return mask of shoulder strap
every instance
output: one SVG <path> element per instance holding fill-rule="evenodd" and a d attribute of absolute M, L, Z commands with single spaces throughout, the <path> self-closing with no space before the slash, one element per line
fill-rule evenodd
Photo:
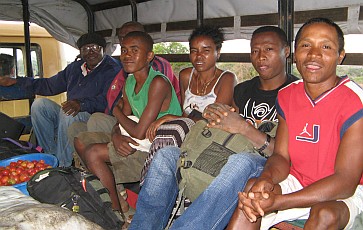
<path fill-rule="evenodd" d="M 195 69 L 193 68 L 195 67 L 193 67 L 190 74 L 188 84 L 187 90 L 188 88 L 190 91 L 190 83 Z"/>
<path fill-rule="evenodd" d="M 20 143 L 10 138 L 2 138 L 2 139 L 10 142 L 14 144 L 23 149 L 29 150 L 33 148 L 34 147 L 32 143 L 28 142 L 27 141 L 27 146 L 23 145 Z"/>
<path fill-rule="evenodd" d="M 228 70 L 224 70 L 220 75 L 218 78 L 218 79 L 214 85 L 211 91 L 212 92 L 214 92 L 214 90 L 219 81 L 223 75 L 227 72 L 230 72 Z"/>

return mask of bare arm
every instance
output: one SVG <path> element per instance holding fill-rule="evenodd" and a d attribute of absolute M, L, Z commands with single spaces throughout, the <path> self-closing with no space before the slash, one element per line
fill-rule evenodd
<path fill-rule="evenodd" d="M 283 195 L 277 194 L 273 196 L 272 203 L 270 198 L 260 203 L 264 212 L 270 212 L 276 210 L 284 210 L 294 208 L 299 208 L 310 207 L 318 203 L 340 199 L 345 199 L 353 195 L 362 175 L 363 169 L 363 144 L 361 141 L 363 137 L 363 117 L 348 128 L 341 140 L 337 155 L 334 174 L 324 178 L 296 192 Z M 277 184 L 283 179 L 289 165 L 287 155 L 287 149 L 288 145 L 287 140 L 287 128 L 286 123 L 280 119 L 274 153 L 268 160 L 264 170 L 261 175 L 251 189 L 250 192 L 260 192 L 265 189 L 266 181 L 272 181 L 273 184 Z"/>
<path fill-rule="evenodd" d="M 250 124 L 242 117 L 241 117 L 237 111 L 236 113 L 234 108 L 230 106 L 218 103 L 215 103 L 207 106 L 203 113 L 203 117 L 207 119 L 209 127 L 218 128 L 226 131 L 232 133 L 237 133 L 243 135 L 250 140 L 251 143 L 258 148 L 264 145 L 267 138 L 266 134 L 260 131 Z M 263 151 L 266 155 L 270 156 L 273 152 L 275 140 L 271 138 L 270 142 L 266 149 Z"/>
<path fill-rule="evenodd" d="M 234 87 L 236 86 L 237 82 L 236 77 L 233 73 L 229 72 L 225 72 L 221 77 L 217 85 L 216 84 L 215 92 L 217 96 L 216 100 L 215 102 L 232 106 L 233 102 L 233 97 Z"/>
<path fill-rule="evenodd" d="M 363 169 L 363 145 L 362 141 L 363 135 L 363 117 L 348 128 L 341 140 L 338 151 L 335 164 L 335 171 L 332 175 L 322 179 L 314 183 L 295 193 L 281 196 L 277 203 L 281 210 L 297 207 L 310 207 L 315 204 L 320 202 L 347 198 L 353 195 L 362 175 Z"/>

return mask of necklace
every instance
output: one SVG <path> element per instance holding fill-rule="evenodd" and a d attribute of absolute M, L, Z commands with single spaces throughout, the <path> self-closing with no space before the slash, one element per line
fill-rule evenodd
<path fill-rule="evenodd" d="M 198 76 L 197 81 L 197 85 L 196 83 L 197 90 L 197 94 L 200 95 L 205 95 L 206 93 L 207 88 L 210 84 L 215 78 L 216 76 L 216 72 L 217 68 L 216 67 L 213 75 L 213 78 L 210 80 L 204 83 L 201 83 L 201 92 L 199 92 L 199 82 L 200 78 Z"/>

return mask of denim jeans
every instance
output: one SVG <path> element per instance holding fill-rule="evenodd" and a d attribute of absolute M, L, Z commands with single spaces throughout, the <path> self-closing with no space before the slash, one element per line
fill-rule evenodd
<path fill-rule="evenodd" d="M 31 117 L 32 123 L 37 140 L 39 145 L 43 148 L 45 152 L 54 155 L 58 158 L 59 162 L 59 166 L 70 166 L 73 158 L 72 154 L 74 150 L 73 147 L 73 143 L 70 143 L 67 136 L 67 129 L 73 122 L 78 121 L 83 121 L 85 122 L 89 119 L 90 115 L 88 112 L 80 112 L 74 117 L 66 115 L 58 104 L 46 98 L 37 98 L 33 103 L 31 109 Z"/>
<path fill-rule="evenodd" d="M 263 169 L 266 159 L 257 155 L 248 153 L 243 153 L 230 156 L 227 163 L 222 169 L 220 173 L 208 187 L 173 224 L 171 229 L 186 229 L 190 230 L 211 229 L 224 229 L 228 223 L 237 205 L 238 197 L 238 192 L 243 190 L 248 179 L 259 176 Z M 164 229 L 167 223 L 175 202 L 178 192 L 178 186 L 176 177 L 177 163 L 180 153 L 180 149 L 175 147 L 166 147 L 159 150 L 153 160 L 150 167 L 143 186 L 139 194 L 137 203 L 136 212 L 129 229 L 149 229 L 153 230 L 160 229 Z"/>

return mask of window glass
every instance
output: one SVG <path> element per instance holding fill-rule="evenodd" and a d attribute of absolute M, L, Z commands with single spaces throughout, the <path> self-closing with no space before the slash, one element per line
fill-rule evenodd
<path fill-rule="evenodd" d="M 26 69 L 26 61 L 25 48 L 24 44 L 8 43 L 2 43 L 4 44 L 0 44 L 0 53 L 9 54 L 7 55 L 12 55 L 16 61 L 15 62 L 15 77 L 23 77 L 27 76 Z M 35 44 L 31 44 L 31 58 L 33 74 L 36 78 L 44 76 L 43 75 L 42 63 L 41 56 L 41 50 L 39 45 Z"/>

